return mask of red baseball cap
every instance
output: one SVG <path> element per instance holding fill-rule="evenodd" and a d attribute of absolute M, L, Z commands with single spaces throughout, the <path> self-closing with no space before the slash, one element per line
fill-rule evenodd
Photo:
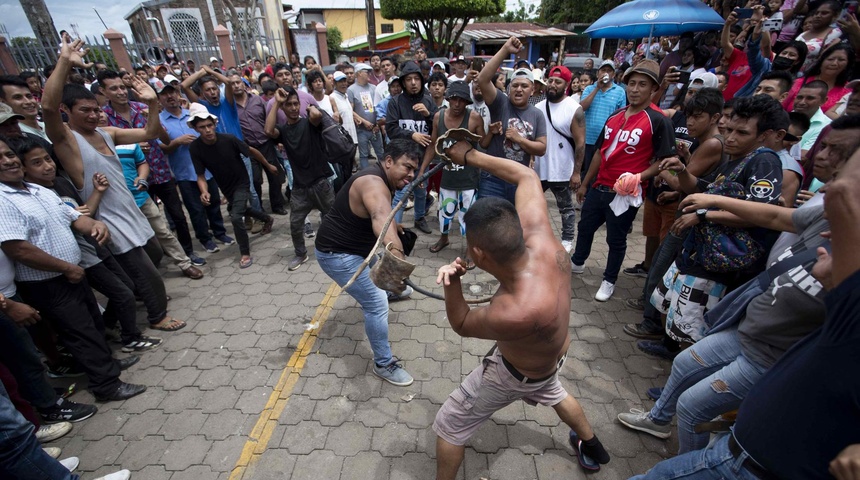
<path fill-rule="evenodd" d="M 546 78 L 554 77 L 558 77 L 562 79 L 567 83 L 571 81 L 572 75 L 570 71 L 567 67 L 561 66 L 553 66 L 550 70 Z"/>

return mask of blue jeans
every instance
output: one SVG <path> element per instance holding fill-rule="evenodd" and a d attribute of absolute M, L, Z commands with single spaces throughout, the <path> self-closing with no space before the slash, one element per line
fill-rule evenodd
<path fill-rule="evenodd" d="M 743 451 L 736 460 L 728 448 L 729 434 L 724 433 L 714 439 L 714 441 L 703 449 L 691 452 L 662 461 L 649 470 L 646 474 L 633 477 L 629 480 L 672 480 L 676 479 L 693 480 L 757 480 L 758 478 L 743 467 L 743 463 L 749 456 Z"/>
<path fill-rule="evenodd" d="M 643 297 L 642 297 L 644 309 L 643 316 L 643 323 L 651 331 L 663 331 L 661 314 L 650 302 L 651 295 L 663 279 L 664 274 L 668 271 L 669 267 L 673 264 L 685 238 L 678 237 L 669 232 L 656 250 L 651 263 L 646 281 L 643 288 Z"/>
<path fill-rule="evenodd" d="M 250 204 L 252 208 L 258 211 L 262 211 L 262 207 L 260 199 L 257 193 L 253 187 L 253 179 L 254 179 L 252 166 L 251 165 L 251 159 L 243 155 L 242 158 L 245 165 L 248 176 L 252 186 L 249 188 L 250 192 Z"/>
<path fill-rule="evenodd" d="M 183 202 L 189 214 L 193 229 L 198 240 L 202 243 L 212 240 L 213 234 L 217 237 L 227 235 L 221 210 L 220 197 L 218 186 L 213 177 L 207 181 L 211 201 L 209 206 L 204 206 L 200 200 L 200 191 L 196 181 L 177 181 Z"/>
<path fill-rule="evenodd" d="M 363 169 L 369 165 L 369 159 L 370 147 L 372 146 L 378 160 L 381 161 L 384 154 L 384 149 L 380 132 L 375 134 L 366 129 L 357 127 L 357 134 L 359 153 L 360 168 Z"/>
<path fill-rule="evenodd" d="M 631 207 L 620 216 L 616 216 L 609 206 L 616 194 L 611 191 L 602 191 L 596 188 L 591 188 L 587 193 L 582 206 L 578 228 L 578 236 L 572 260 L 574 264 L 580 266 L 584 264 L 590 254 L 595 233 L 605 222 L 606 226 L 606 238 L 609 249 L 607 263 L 604 271 L 603 280 L 615 284 L 626 254 L 628 232 L 636 216 L 638 208 Z"/>
<path fill-rule="evenodd" d="M 79 479 L 78 475 L 73 475 L 63 466 L 45 453 L 36 438 L 34 426 L 23 417 L 15 408 L 1 382 L 0 385 L 0 478 L 13 478 L 21 480 L 75 480 Z"/>
<path fill-rule="evenodd" d="M 768 369 L 752 362 L 743 355 L 736 327 L 707 336 L 679 354 L 673 362 L 671 374 L 658 401 L 648 415 L 657 423 L 668 424 L 677 409 L 678 421 L 679 455 L 703 448 L 708 444 L 709 433 L 695 433 L 694 428 L 697 424 L 709 421 L 718 415 L 737 409 L 748 392 Z"/>
<path fill-rule="evenodd" d="M 576 210 L 573 204 L 573 200 L 569 182 L 557 182 L 541 181 L 544 192 L 548 189 L 553 193 L 561 218 L 562 227 L 561 234 L 561 239 L 572 241 L 574 238 L 576 226 L 575 221 Z"/>
<path fill-rule="evenodd" d="M 426 188 L 416 186 L 413 191 L 414 201 L 414 219 L 417 221 L 425 217 L 427 204 L 427 193 Z M 392 209 L 396 206 L 403 197 L 406 186 L 404 188 L 396 192 L 392 201 Z M 404 209 L 400 209 L 395 215 L 395 221 L 402 224 L 402 220 Z"/>
<path fill-rule="evenodd" d="M 389 306 L 386 292 L 378 288 L 371 280 L 369 276 L 369 268 L 365 268 L 356 280 L 346 291 L 351 296 L 360 304 L 365 318 L 365 331 L 373 352 L 375 363 L 380 366 L 386 366 L 394 362 L 388 337 L 388 318 Z M 315 249 L 316 258 L 322 270 L 340 286 L 347 283 L 364 259 L 356 255 L 341 253 L 326 253 Z"/>
<path fill-rule="evenodd" d="M 480 176 L 478 193 L 480 198 L 487 197 L 495 197 L 505 199 L 515 205 L 516 186 L 506 182 L 482 170 Z"/>

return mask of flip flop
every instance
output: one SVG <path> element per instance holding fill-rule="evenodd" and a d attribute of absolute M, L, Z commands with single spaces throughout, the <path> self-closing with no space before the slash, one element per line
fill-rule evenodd
<path fill-rule="evenodd" d="M 253 259 L 252 257 L 245 261 L 240 260 L 240 268 L 243 269 L 250 267 L 252 264 L 253 266 Z"/>
<path fill-rule="evenodd" d="M 576 433 L 572 429 L 569 434 L 569 439 L 570 443 L 573 448 L 573 453 L 577 458 L 580 465 L 584 470 L 595 472 L 600 470 L 600 465 L 597 461 L 582 453 L 581 448 L 582 442 Z"/>
<path fill-rule="evenodd" d="M 448 241 L 444 242 L 444 243 L 440 240 L 430 247 L 429 250 L 433 253 L 437 253 L 448 246 L 450 242 Z"/>
<path fill-rule="evenodd" d="M 162 326 L 157 326 L 165 321 L 163 320 L 157 324 L 150 325 L 151 329 L 170 332 L 178 331 L 187 326 L 186 322 L 176 319 L 171 317 L 165 317 L 165 319 L 170 318 L 170 321 L 166 325 Z"/>

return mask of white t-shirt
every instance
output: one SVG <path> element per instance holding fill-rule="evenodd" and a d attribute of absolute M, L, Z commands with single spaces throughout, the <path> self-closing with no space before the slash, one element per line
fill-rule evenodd
<path fill-rule="evenodd" d="M 374 105 L 380 104 L 379 102 L 390 95 L 389 90 L 389 84 L 387 80 L 383 80 L 377 85 L 375 90 L 373 99 Z"/>
<path fill-rule="evenodd" d="M 6 256 L 4 252 L 0 249 L 0 293 L 7 297 L 13 297 L 16 293 L 16 286 L 14 282 L 15 276 L 15 269 L 14 262 Z"/>
<path fill-rule="evenodd" d="M 338 111 L 342 119 L 342 124 L 352 138 L 356 145 L 358 142 L 356 127 L 353 115 L 353 110 L 352 105 L 345 94 L 341 94 L 339 91 L 335 91 L 331 94 L 330 98 L 334 100 Z"/>
<path fill-rule="evenodd" d="M 334 111 L 333 111 L 329 95 L 324 95 L 323 99 L 318 101 L 319 108 L 327 113 L 332 116 L 334 115 Z"/>
<path fill-rule="evenodd" d="M 484 126 L 484 132 L 486 133 L 489 129 L 490 121 L 491 123 L 489 109 L 484 101 L 475 101 L 473 96 L 473 103 L 466 108 L 471 111 L 478 113 L 482 118 Z"/>
<path fill-rule="evenodd" d="M 556 128 L 570 137 L 570 126 L 576 112 L 580 107 L 579 103 L 569 97 L 565 97 L 562 101 L 548 104 L 552 115 L 552 126 L 546 116 L 546 105 L 548 100 L 542 100 L 535 107 L 543 114 L 547 122 L 546 132 L 547 136 L 547 146 L 545 156 L 535 156 L 534 168 L 542 181 L 558 182 L 569 181 L 574 171 L 575 152 L 569 141 L 559 133 Z"/>

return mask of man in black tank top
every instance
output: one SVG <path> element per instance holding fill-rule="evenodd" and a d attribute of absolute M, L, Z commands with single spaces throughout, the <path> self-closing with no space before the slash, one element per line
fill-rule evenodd
<path fill-rule="evenodd" d="M 458 165 L 451 163 L 444 167 L 441 177 L 439 208 L 438 214 L 441 234 L 439 240 L 429 248 L 434 254 L 449 245 L 448 235 L 455 216 L 457 217 L 460 227 L 461 236 L 465 239 L 466 229 L 464 216 L 476 198 L 479 178 L 479 171 L 475 167 Z M 430 146 L 435 145 L 436 139 L 447 132 L 449 128 L 460 128 L 467 129 L 481 137 L 482 148 L 488 146 L 492 136 L 485 134 L 483 120 L 479 114 L 466 108 L 472 101 L 468 84 L 459 80 L 451 83 L 445 94 L 450 107 L 443 107 L 434 116 Z M 435 153 L 435 148 L 426 148 L 419 176 L 429 168 L 431 160 L 442 161 Z M 473 268 L 474 264 L 468 256 L 468 252 L 463 251 L 467 265 Z"/>
<path fill-rule="evenodd" d="M 351 177 L 337 194 L 332 207 L 324 217 L 315 240 L 315 254 L 322 270 L 340 286 L 346 284 L 372 249 L 390 212 L 393 192 L 403 188 L 412 181 L 423 152 L 417 143 L 407 139 L 394 139 L 387 146 L 383 158 L 376 164 L 369 166 Z M 365 269 L 353 284 L 345 291 L 361 305 L 365 321 L 365 330 L 374 354 L 374 373 L 395 386 L 408 386 L 414 381 L 392 355 L 388 335 L 388 298 L 386 292 L 375 286 L 369 276 L 369 270 Z M 393 254 L 403 258 L 402 245 L 395 228 L 390 228 L 386 233 L 383 244 L 393 244 Z"/>

